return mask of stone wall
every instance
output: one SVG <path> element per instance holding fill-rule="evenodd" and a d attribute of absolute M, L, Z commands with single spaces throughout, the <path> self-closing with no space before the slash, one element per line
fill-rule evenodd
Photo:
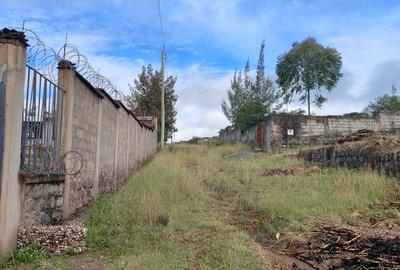
<path fill-rule="evenodd" d="M 94 197 L 95 193 L 96 167 L 97 157 L 98 123 L 99 108 L 101 100 L 93 91 L 88 91 L 86 84 L 78 78 L 74 80 L 74 104 L 72 120 L 72 150 L 76 150 L 80 152 L 83 158 L 83 167 L 81 171 L 78 175 L 69 178 L 70 184 L 69 198 L 68 203 L 71 205 L 67 206 L 72 209 L 80 209 L 89 203 Z"/>
<path fill-rule="evenodd" d="M 311 116 L 283 114 L 272 114 L 268 116 L 265 121 L 265 140 L 264 148 L 268 150 L 273 150 L 281 147 L 285 145 L 300 144 L 306 143 L 323 144 L 329 143 L 344 135 L 348 135 L 362 129 L 366 129 L 376 131 L 386 131 L 400 129 L 400 112 L 390 113 L 383 112 L 374 117 L 357 117 L 335 116 Z M 257 133 L 255 127 L 243 132 L 236 128 L 228 127 L 220 131 L 219 137 L 223 140 L 242 142 L 254 145 L 257 141 Z M 287 136 L 288 129 L 294 130 L 294 136 Z"/>
<path fill-rule="evenodd" d="M 101 191 L 110 190 L 127 178 L 129 171 L 156 152 L 157 144 L 157 125 L 151 122 L 143 123 L 119 102 L 112 99 L 105 91 L 95 88 L 76 71 L 74 65 L 68 61 L 60 61 L 58 68 L 58 87 L 63 91 L 57 91 L 57 98 L 63 92 L 62 98 L 57 100 L 57 114 L 53 114 L 59 122 L 57 126 L 57 147 L 60 140 L 60 149 L 51 153 L 54 166 L 60 166 L 59 157 L 69 151 L 78 151 L 83 157 L 83 168 L 76 176 L 60 175 L 60 169 L 55 172 L 54 167 L 48 169 L 45 175 L 37 176 L 36 180 L 20 174 L 21 153 L 22 117 L 24 109 L 24 94 L 27 88 L 24 84 L 28 82 L 26 74 L 26 52 L 27 42 L 24 33 L 4 28 L 0 33 L 0 65 L 2 69 L 0 79 L 0 256 L 10 256 L 17 243 L 17 231 L 20 224 L 30 225 L 37 224 L 55 224 L 84 207 Z M 45 102 L 54 101 L 54 94 Z M 45 84 L 40 77 L 41 87 Z"/>
<path fill-rule="evenodd" d="M 145 159 L 156 152 L 157 146 L 157 138 L 152 135 L 158 131 L 143 124 L 119 101 L 113 100 L 104 90 L 95 88 L 76 72 L 72 71 L 75 75 L 73 111 L 72 150 L 80 152 L 84 158 L 83 170 L 76 176 L 65 179 L 69 182 L 69 191 L 67 184 L 64 192 L 69 194 L 65 196 L 68 209 L 67 213 L 72 213 L 87 205 L 95 196 L 98 191 L 113 191 L 126 180 L 131 170 L 136 167 Z M 140 151 L 140 156 L 135 157 Z M 141 130 L 139 135 L 137 129 Z"/>
<path fill-rule="evenodd" d="M 83 166 L 80 172 L 75 175 L 58 176 L 56 180 L 48 176 L 38 177 L 38 179 L 25 179 L 26 185 L 24 199 L 22 225 L 56 224 L 88 205 L 96 196 L 100 192 L 114 191 L 126 180 L 130 172 L 157 150 L 157 129 L 143 123 L 119 101 L 112 99 L 104 90 L 95 88 L 78 73 L 74 69 L 72 65 L 64 64 L 59 71 L 59 80 L 60 86 L 65 92 L 63 100 L 62 125 L 62 134 L 61 146 L 62 152 L 77 151 L 83 156 Z"/>
<path fill-rule="evenodd" d="M 25 189 L 24 196 L 25 198 L 23 206 L 22 225 L 41 224 L 46 225 L 53 224 L 57 224 L 61 222 L 62 218 L 63 191 L 64 187 L 64 182 L 53 181 L 55 182 L 44 183 L 26 184 Z"/>
<path fill-rule="evenodd" d="M 355 132 L 361 129 L 379 130 L 380 126 L 375 118 L 358 118 L 339 116 L 310 116 L 298 115 L 278 114 L 274 114 L 267 117 L 268 128 L 270 128 L 272 136 L 271 145 L 267 145 L 268 148 L 273 149 L 282 145 L 297 143 L 306 143 L 310 142 L 318 144 L 325 143 L 336 138 L 336 137 Z M 288 136 L 287 131 L 291 128 L 294 132 L 294 136 Z"/>
<path fill-rule="evenodd" d="M 137 135 L 136 133 L 139 126 L 137 122 L 135 121 L 129 121 L 129 136 L 128 143 L 129 141 L 128 152 L 128 168 L 129 170 L 133 170 L 134 169 L 136 165 L 136 161 L 135 152 L 136 151 L 135 146 L 137 142 Z"/>
<path fill-rule="evenodd" d="M 110 191 L 114 189 L 116 185 L 115 180 L 114 168 L 115 164 L 115 156 L 117 129 L 117 106 L 108 99 L 103 99 L 102 102 L 101 132 L 100 137 L 100 144 L 99 179 L 99 191 Z"/>
<path fill-rule="evenodd" d="M 129 171 L 127 156 L 128 146 L 128 137 L 129 119 L 129 115 L 124 109 L 120 109 L 118 113 L 118 140 L 117 159 L 117 163 L 116 176 L 118 183 L 127 178 Z"/>
<path fill-rule="evenodd" d="M 310 162 L 322 163 L 321 164 L 338 167 L 343 167 L 351 169 L 356 169 L 371 168 L 389 176 L 398 176 L 400 173 L 400 152 L 399 150 L 387 152 L 379 152 L 372 148 L 363 147 L 347 149 L 341 149 L 334 146 L 328 146 L 321 148 L 301 151 L 298 156 Z"/>

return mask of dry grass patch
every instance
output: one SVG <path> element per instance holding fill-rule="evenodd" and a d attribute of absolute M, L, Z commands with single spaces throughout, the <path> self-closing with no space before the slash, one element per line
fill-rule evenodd
<path fill-rule="evenodd" d="M 215 146 L 207 145 L 184 145 L 170 146 L 159 153 L 145 166 L 133 174 L 123 187 L 114 194 L 99 197 L 92 205 L 85 223 L 88 228 L 88 245 L 94 255 L 107 254 L 106 269 L 266 269 L 265 257 L 251 241 L 251 237 L 264 245 L 287 243 L 293 243 L 302 238 L 315 220 L 323 219 L 329 222 L 343 222 L 349 224 L 369 222 L 372 216 L 375 222 L 380 222 L 390 217 L 395 219 L 397 209 L 385 208 L 383 202 L 392 201 L 395 206 L 399 200 L 393 193 L 400 188 L 395 180 L 380 176 L 373 172 L 360 172 L 325 168 L 310 175 L 303 174 L 263 176 L 264 171 L 276 168 L 311 167 L 306 162 L 293 158 L 285 152 L 277 154 L 262 154 L 255 157 L 227 160 L 226 156 L 243 151 L 249 151 L 248 147 L 241 145 L 226 145 Z"/>

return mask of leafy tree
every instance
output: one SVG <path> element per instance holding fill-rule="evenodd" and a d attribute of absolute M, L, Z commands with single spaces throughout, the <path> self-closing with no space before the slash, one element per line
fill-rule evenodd
<path fill-rule="evenodd" d="M 128 103 L 131 110 L 137 110 L 141 111 L 147 115 L 154 115 L 158 117 L 158 137 L 160 140 L 161 124 L 160 118 L 161 104 L 161 72 L 154 70 L 150 63 L 147 67 L 143 66 L 142 71 L 134 81 L 134 86 L 130 86 L 130 94 L 127 98 Z M 177 131 L 175 126 L 177 113 L 175 106 L 178 97 L 175 93 L 174 87 L 178 77 L 169 76 L 165 82 L 165 141 L 172 137 L 173 133 Z"/>
<path fill-rule="evenodd" d="M 326 90 L 330 93 L 342 76 L 341 70 L 342 62 L 340 53 L 335 48 L 325 47 L 318 43 L 315 38 L 309 37 L 300 43 L 294 42 L 291 50 L 282 54 L 278 58 L 278 62 L 276 68 L 276 73 L 278 77 L 276 82 L 282 88 L 282 95 L 285 103 L 290 103 L 293 99 L 294 95 L 300 95 L 300 99 L 303 103 L 307 101 L 308 107 L 308 115 L 310 115 L 311 99 L 311 91 L 315 91 L 315 98 L 313 102 L 318 107 L 328 100 L 322 94 L 322 90 Z"/>
<path fill-rule="evenodd" d="M 244 131 L 256 125 L 265 119 L 266 114 L 265 113 L 265 109 L 262 103 L 250 98 L 245 100 L 245 102 L 238 112 L 236 117 L 237 119 L 237 127 L 239 127 L 241 131 Z"/>
<path fill-rule="evenodd" d="M 397 89 L 393 84 L 392 89 L 392 94 L 390 95 L 386 94 L 382 96 L 380 96 L 370 103 L 364 110 L 364 112 L 374 116 L 378 114 L 379 112 L 384 111 L 392 112 L 396 111 L 400 111 L 400 97 L 397 93 Z"/>
<path fill-rule="evenodd" d="M 276 103 L 278 99 L 278 95 L 272 81 L 265 76 L 264 53 L 265 44 L 264 40 L 261 45 L 255 80 L 251 78 L 250 71 L 250 62 L 247 60 L 243 74 L 236 71 L 231 82 L 231 86 L 228 90 L 228 100 L 229 104 L 225 101 L 222 102 L 222 109 L 227 118 L 233 126 L 237 127 L 244 131 L 264 120 L 266 115 L 276 109 Z"/>

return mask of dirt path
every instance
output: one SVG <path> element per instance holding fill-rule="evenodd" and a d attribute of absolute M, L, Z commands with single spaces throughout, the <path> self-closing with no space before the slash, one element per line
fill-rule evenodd
<path fill-rule="evenodd" d="M 249 239 L 246 243 L 247 247 L 255 253 L 259 255 L 262 261 L 267 268 L 268 269 L 286 270 L 301 269 L 308 270 L 313 268 L 301 261 L 295 258 L 284 254 L 280 254 L 271 250 L 253 240 L 253 239 L 249 238 Z"/>
<path fill-rule="evenodd" d="M 245 243 L 246 247 L 255 254 L 257 254 L 267 269 L 287 270 L 300 269 L 313 269 L 311 266 L 292 256 L 279 252 L 272 247 L 270 248 L 255 241 L 255 235 L 262 223 L 257 217 L 257 211 L 249 209 L 246 212 L 245 221 L 241 223 L 238 221 L 237 210 L 234 206 L 235 205 L 234 200 L 240 195 L 236 192 L 216 192 L 210 188 L 209 190 L 211 195 L 216 201 L 216 203 L 221 211 L 228 215 L 228 223 L 237 227 L 247 234 L 248 237 Z"/>

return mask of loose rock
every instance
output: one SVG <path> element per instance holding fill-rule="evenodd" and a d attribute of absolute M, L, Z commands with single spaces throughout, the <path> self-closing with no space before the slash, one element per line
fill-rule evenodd
<path fill-rule="evenodd" d="M 18 235 L 17 247 L 20 248 L 31 245 L 39 245 L 47 250 L 51 253 L 60 254 L 68 252 L 69 253 L 82 253 L 86 248 L 87 228 L 82 224 L 77 224 L 73 225 L 66 225 L 44 226 L 19 226 Z"/>

